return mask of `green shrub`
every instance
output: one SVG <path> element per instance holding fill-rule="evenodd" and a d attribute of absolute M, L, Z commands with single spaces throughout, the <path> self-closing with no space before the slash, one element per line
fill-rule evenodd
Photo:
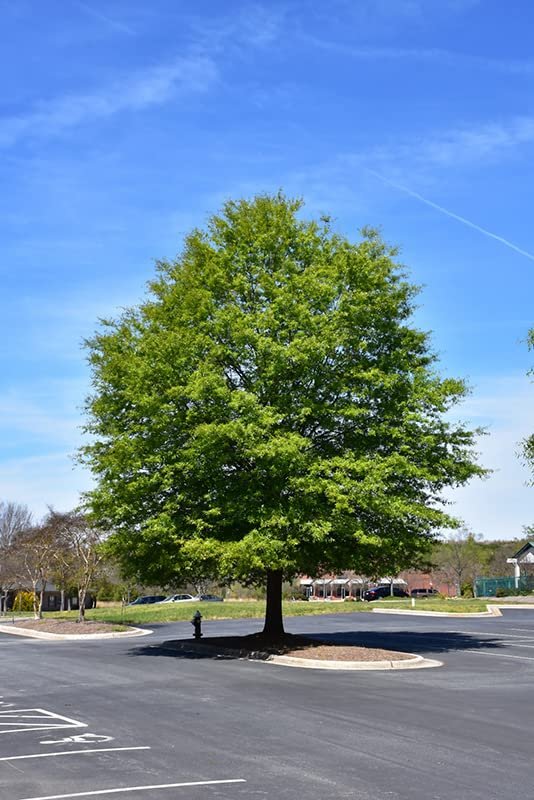
<path fill-rule="evenodd" d="M 464 597 L 469 598 L 473 598 L 474 594 L 473 593 L 473 588 L 471 584 L 472 583 L 464 583 L 461 587 L 461 596 Z"/>
<path fill-rule="evenodd" d="M 16 612 L 19 611 L 24 612 L 33 611 L 34 607 L 34 593 L 27 591 L 20 591 L 16 594 L 12 610 Z"/>
<path fill-rule="evenodd" d="M 501 598 L 507 596 L 508 592 L 504 588 L 498 587 L 495 593 L 495 595 L 497 598 Z"/>

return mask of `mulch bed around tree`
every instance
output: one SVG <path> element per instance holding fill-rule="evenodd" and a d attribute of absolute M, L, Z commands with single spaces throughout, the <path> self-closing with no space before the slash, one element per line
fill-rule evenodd
<path fill-rule="evenodd" d="M 32 619 L 28 620 L 19 620 L 14 623 L 14 627 L 28 629 L 43 632 L 56 634 L 79 635 L 84 635 L 100 633 L 112 633 L 121 630 L 127 630 L 126 626 L 122 627 L 117 625 L 103 622 L 87 621 L 80 623 L 74 620 L 47 619 L 39 620 Z"/>
<path fill-rule="evenodd" d="M 208 653 L 239 656 L 245 658 L 249 657 L 261 659 L 273 655 L 284 655 L 309 659 L 344 661 L 358 661 L 363 662 L 401 660 L 413 658 L 412 654 L 376 648 L 371 648 L 353 645 L 345 645 L 331 644 L 305 637 L 288 634 L 276 639 L 268 639 L 260 633 L 247 636 L 210 637 L 199 640 L 182 640 L 176 643 L 181 649 L 187 649 L 187 646 L 193 644 L 195 649 L 201 648 Z"/>

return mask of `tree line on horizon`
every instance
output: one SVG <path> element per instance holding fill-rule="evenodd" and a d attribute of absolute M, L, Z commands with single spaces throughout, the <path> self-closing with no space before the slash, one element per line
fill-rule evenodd
<path fill-rule="evenodd" d="M 91 524 L 85 515 L 77 511 L 60 512 L 50 509 L 41 521 L 36 522 L 25 505 L 8 501 L 0 501 L 0 610 L 7 610 L 9 593 L 16 592 L 22 600 L 22 592 L 30 593 L 35 619 L 42 619 L 44 598 L 47 585 L 52 582 L 61 595 L 60 610 L 67 610 L 69 594 L 76 591 L 79 621 L 84 622 L 86 600 L 90 587 L 105 556 L 102 546 L 105 538 L 101 530 Z"/>

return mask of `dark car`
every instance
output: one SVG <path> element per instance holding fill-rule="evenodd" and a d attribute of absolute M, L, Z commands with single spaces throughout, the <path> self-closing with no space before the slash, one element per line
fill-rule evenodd
<path fill-rule="evenodd" d="M 415 588 L 411 590 L 410 595 L 413 598 L 420 598 L 422 599 L 437 596 L 439 592 L 433 588 Z"/>
<path fill-rule="evenodd" d="M 375 587 L 368 590 L 363 593 L 363 600 L 368 601 L 372 601 L 390 597 L 392 594 L 390 585 L 380 585 L 382 586 Z M 393 588 L 393 596 L 405 598 L 409 596 L 405 590 L 398 586 L 394 585 Z"/>
<path fill-rule="evenodd" d="M 224 598 L 211 594 L 201 594 L 203 595 L 199 595 L 198 599 L 203 602 L 223 602 Z"/>
<path fill-rule="evenodd" d="M 136 605 L 152 604 L 160 602 L 165 599 L 165 595 L 150 595 L 148 596 L 143 596 L 139 597 L 134 601 L 128 604 L 129 606 Z"/>

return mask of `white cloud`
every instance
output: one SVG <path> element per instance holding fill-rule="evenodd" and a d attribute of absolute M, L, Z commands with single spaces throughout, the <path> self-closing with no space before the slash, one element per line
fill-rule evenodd
<path fill-rule="evenodd" d="M 437 20 L 451 16 L 465 14 L 480 4 L 481 0 L 356 0 L 335 0 L 342 14 L 361 26 L 365 26 L 366 34 L 370 29 L 377 28 L 381 34 L 403 27 L 416 25 L 423 28 L 428 23 L 434 24 Z M 327 5 L 328 18 L 332 16 L 332 9 Z"/>
<path fill-rule="evenodd" d="M 22 138 L 49 136 L 96 119 L 109 117 L 125 111 L 137 111 L 167 102 L 180 92 L 203 92 L 210 88 L 217 79 L 218 72 L 213 60 L 206 56 L 196 55 L 178 58 L 171 62 L 134 74 L 101 89 L 83 93 L 71 94 L 44 102 L 32 110 L 17 116 L 0 118 L 0 146 L 9 147 Z"/>
<path fill-rule="evenodd" d="M 76 6 L 88 15 L 94 18 L 115 31 L 132 36 L 135 32 L 132 28 L 122 21 L 103 13 L 96 8 L 80 0 L 74 0 Z"/>
<path fill-rule="evenodd" d="M 80 439 L 80 409 L 89 382 L 83 378 L 77 378 L 57 380 L 51 378 L 44 380 L 19 382 L 16 387 L 9 388 L 0 394 L 0 435 L 5 451 L 20 444 L 30 443 L 35 449 L 40 449 L 43 443 L 49 447 L 70 447 L 74 450 L 78 446 Z"/>
<path fill-rule="evenodd" d="M 534 145 L 534 116 L 522 116 L 503 121 L 494 121 L 470 126 L 466 125 L 445 130 L 415 135 L 405 139 L 364 151 L 348 154 L 344 157 L 350 165 L 362 167 L 369 166 L 381 171 L 388 171 L 387 178 L 393 174 L 408 177 L 417 174 L 423 177 L 429 170 L 448 169 L 457 167 L 478 166 L 492 162 L 497 162 L 509 156 L 517 156 L 521 148 Z"/>
<path fill-rule="evenodd" d="M 524 437 L 534 432 L 534 385 L 524 376 L 501 377 L 495 376 L 480 380 L 474 393 L 461 407 L 461 416 L 472 424 L 488 426 L 488 435 L 480 438 L 481 465 L 495 471 L 485 480 L 474 480 L 467 486 L 450 492 L 448 496 L 454 503 L 452 512 L 464 520 L 470 529 L 491 539 L 501 538 L 506 539 L 522 536 L 522 527 L 534 523 L 534 488 L 527 485 L 531 475 L 518 456 L 519 444 Z"/>
<path fill-rule="evenodd" d="M 334 40 L 330 40 L 302 33 L 301 37 L 303 41 L 319 49 L 359 61 L 381 61 L 386 62 L 409 61 L 433 63 L 447 67 L 456 67 L 464 71 L 469 68 L 489 71 L 511 75 L 521 75 L 530 76 L 534 74 L 534 60 L 504 59 L 439 48 L 411 48 L 392 46 L 360 46 Z"/>
<path fill-rule="evenodd" d="M 26 504 L 37 517 L 43 516 L 50 504 L 59 511 L 71 510 L 79 503 L 81 493 L 90 488 L 91 480 L 89 474 L 73 463 L 70 452 L 57 452 L 38 456 L 8 460 L 0 464 L 0 498 Z"/>

